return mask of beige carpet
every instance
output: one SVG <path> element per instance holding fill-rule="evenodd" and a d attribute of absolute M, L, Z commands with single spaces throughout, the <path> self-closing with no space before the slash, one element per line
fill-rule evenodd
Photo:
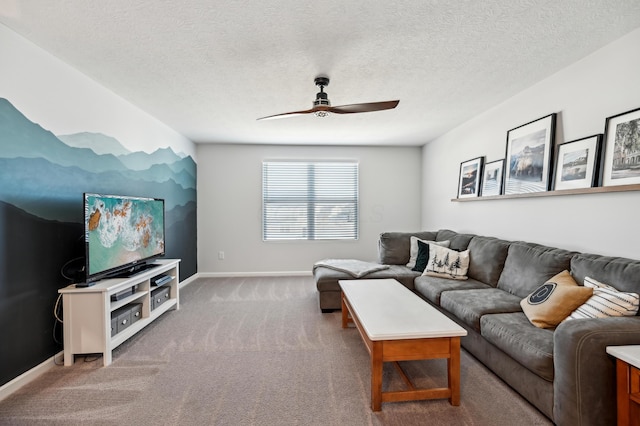
<path fill-rule="evenodd" d="M 0 402 L 0 425 L 59 425 L 81 424 L 112 425 L 392 425 L 549 425 L 546 418 L 463 350 L 461 362 L 461 405 L 457 408 L 442 400 L 382 404 L 382 412 L 374 413 L 370 410 L 369 389 L 369 357 L 356 329 L 341 330 L 339 312 L 321 315 L 313 282 L 310 277 L 285 277 L 281 278 L 232 278 L 200 279 L 182 289 L 180 311 L 170 311 L 114 351 L 112 365 L 103 369 L 100 357 L 77 357 L 73 367 L 55 367 L 27 386 Z M 444 360 L 404 362 L 404 367 L 418 386 L 446 386 L 446 364 Z M 402 388 L 402 382 L 392 365 L 385 365 L 384 388 Z"/>

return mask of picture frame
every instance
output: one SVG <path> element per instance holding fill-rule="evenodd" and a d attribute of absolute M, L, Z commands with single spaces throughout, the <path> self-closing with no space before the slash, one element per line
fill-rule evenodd
<path fill-rule="evenodd" d="M 554 175 L 553 189 L 558 190 L 584 188 L 592 187 L 597 185 L 599 175 L 598 171 L 601 154 L 602 134 L 597 134 L 587 137 L 562 143 L 557 146 L 556 153 L 556 162 Z"/>
<path fill-rule="evenodd" d="M 640 107 L 623 113 L 608 117 L 605 122 L 604 145 L 604 157 L 601 171 L 600 182 L 602 186 L 612 186 L 634 184 L 640 184 Z"/>
<path fill-rule="evenodd" d="M 503 175 L 504 159 L 501 159 L 485 163 L 483 168 L 481 192 L 481 196 L 486 196 L 501 195 L 502 191 Z"/>
<path fill-rule="evenodd" d="M 552 157 L 555 137 L 556 112 L 507 131 L 507 137 L 504 172 L 504 194 L 518 194 L 548 191 L 550 184 Z"/>
<path fill-rule="evenodd" d="M 483 164 L 484 164 L 484 157 L 478 157 L 461 163 L 460 167 L 458 189 L 457 198 L 463 198 L 475 197 L 479 196 Z"/>

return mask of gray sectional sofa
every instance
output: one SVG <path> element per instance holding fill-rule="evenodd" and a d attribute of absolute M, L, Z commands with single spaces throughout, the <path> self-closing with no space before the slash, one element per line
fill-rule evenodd
<path fill-rule="evenodd" d="M 395 278 L 465 328 L 469 334 L 462 338 L 462 346 L 535 406 L 556 424 L 564 426 L 587 425 L 616 425 L 615 361 L 605 351 L 606 346 L 640 344 L 640 316 L 576 320 L 561 322 L 555 329 L 541 329 L 530 323 L 519 302 L 546 281 L 564 270 L 568 270 L 580 285 L 586 276 L 611 285 L 620 291 L 640 293 L 640 261 L 581 253 L 520 241 L 507 241 L 491 237 L 457 233 L 448 229 L 431 232 L 402 233 L 392 232 L 381 234 L 379 241 L 379 263 L 389 265 L 388 269 L 371 273 L 362 278 Z M 412 235 L 424 240 L 450 241 L 450 249 L 469 250 L 468 280 L 455 280 L 423 275 L 405 266 L 409 259 L 410 239 Z M 340 309 L 339 279 L 354 279 L 349 274 L 324 267 L 316 267 L 313 272 L 319 294 L 320 306 L 323 312 Z"/>

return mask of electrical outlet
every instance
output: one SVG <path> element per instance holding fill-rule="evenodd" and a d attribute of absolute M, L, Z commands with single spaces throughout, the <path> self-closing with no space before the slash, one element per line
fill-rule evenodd
<path fill-rule="evenodd" d="M 220 260 L 224 260 L 225 258 L 225 252 L 223 251 L 219 251 L 218 255 L 218 259 Z"/>

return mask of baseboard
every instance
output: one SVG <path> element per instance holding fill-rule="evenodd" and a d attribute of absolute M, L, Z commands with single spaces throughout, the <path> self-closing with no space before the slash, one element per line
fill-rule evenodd
<path fill-rule="evenodd" d="M 34 367 L 0 387 L 0 401 L 4 399 L 19 389 L 32 381 L 53 367 L 63 365 L 63 353 L 62 351 L 44 361 L 40 364 Z"/>
<path fill-rule="evenodd" d="M 179 284 L 179 288 L 181 289 L 190 284 L 196 280 L 200 277 L 200 273 L 195 273 L 186 279 L 180 282 Z"/>
<path fill-rule="evenodd" d="M 215 278 L 238 277 L 261 277 L 296 276 L 309 276 L 313 274 L 309 271 L 281 271 L 279 272 L 274 272 L 202 272 L 198 273 L 200 278 Z"/>

